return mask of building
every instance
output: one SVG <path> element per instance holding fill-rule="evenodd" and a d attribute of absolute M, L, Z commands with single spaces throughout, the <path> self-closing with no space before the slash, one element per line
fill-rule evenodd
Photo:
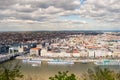
<path fill-rule="evenodd" d="M 75 49 L 73 49 L 72 54 L 73 57 L 80 57 L 80 55 L 79 50 Z"/>
<path fill-rule="evenodd" d="M 93 50 L 88 50 L 88 55 L 90 58 L 94 58 L 95 56 L 95 51 Z"/>
<path fill-rule="evenodd" d="M 18 51 L 18 47 L 10 47 L 9 50 L 9 54 L 17 53 Z"/>
<path fill-rule="evenodd" d="M 88 53 L 89 54 L 87 51 L 83 50 L 81 51 L 80 52 L 80 57 L 88 57 Z"/>
<path fill-rule="evenodd" d="M 30 51 L 30 55 L 41 56 L 41 48 L 31 48 Z"/>
<path fill-rule="evenodd" d="M 120 57 L 120 50 L 117 49 L 113 51 L 113 56 L 116 57 Z"/>
<path fill-rule="evenodd" d="M 13 53 L 24 52 L 25 51 L 25 47 L 10 47 L 9 50 L 9 54 Z"/>
<path fill-rule="evenodd" d="M 0 46 L 0 54 L 3 53 L 8 53 L 9 49 L 9 46 L 1 45 Z"/>

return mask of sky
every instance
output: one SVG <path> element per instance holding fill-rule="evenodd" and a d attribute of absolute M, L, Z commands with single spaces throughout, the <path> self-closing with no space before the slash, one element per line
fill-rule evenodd
<path fill-rule="evenodd" d="M 120 1 L 118 0 L 0 0 L 0 31 L 31 31 L 50 30 L 120 30 Z"/>

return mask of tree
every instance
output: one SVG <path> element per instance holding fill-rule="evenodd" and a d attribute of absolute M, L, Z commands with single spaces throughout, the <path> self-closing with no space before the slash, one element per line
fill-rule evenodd
<path fill-rule="evenodd" d="M 118 73 L 116 73 L 116 80 L 120 80 L 120 72 Z"/>
<path fill-rule="evenodd" d="M 88 69 L 87 76 L 86 78 L 86 75 L 84 80 L 120 80 L 120 73 L 117 73 L 106 68 L 102 69 L 99 67 L 95 67 L 94 70 L 90 69 Z"/>
<path fill-rule="evenodd" d="M 19 64 L 13 64 L 9 63 L 6 65 L 4 64 L 0 65 L 0 80 L 17 80 L 18 78 L 22 78 L 23 76 L 20 71 L 21 66 L 17 65 Z"/>
<path fill-rule="evenodd" d="M 50 80 L 77 80 L 76 76 L 73 74 L 68 74 L 68 71 L 64 72 L 58 72 L 58 74 L 53 77 L 49 77 Z"/>

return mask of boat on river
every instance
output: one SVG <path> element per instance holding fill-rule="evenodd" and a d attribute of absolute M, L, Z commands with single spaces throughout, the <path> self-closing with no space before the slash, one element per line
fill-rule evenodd
<path fill-rule="evenodd" d="M 120 65 L 120 60 L 102 60 L 98 61 L 95 61 L 94 64 L 97 65 Z"/>
<path fill-rule="evenodd" d="M 32 64 L 33 67 L 40 66 L 37 64 Z"/>
<path fill-rule="evenodd" d="M 22 62 L 25 63 L 37 63 L 41 64 L 41 60 L 37 59 L 23 59 Z"/>
<path fill-rule="evenodd" d="M 46 63 L 51 64 L 74 64 L 74 62 L 72 61 L 58 60 L 51 60 Z"/>

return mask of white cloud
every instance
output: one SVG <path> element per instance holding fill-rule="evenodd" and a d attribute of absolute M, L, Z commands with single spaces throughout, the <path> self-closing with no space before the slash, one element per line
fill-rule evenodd
<path fill-rule="evenodd" d="M 80 11 L 80 15 L 85 16 L 83 17 L 88 17 L 98 20 L 102 21 L 106 21 L 106 22 L 110 20 L 112 18 L 114 23 L 115 21 L 116 23 L 116 18 L 120 18 L 120 2 L 117 2 L 120 0 L 87 0 L 86 4 L 82 6 L 81 7 L 79 11 Z"/>
<path fill-rule="evenodd" d="M 11 5 L 11 9 L 12 9 L 19 12 L 31 12 L 35 10 L 35 9 L 31 7 L 31 4 L 28 4 L 22 5 L 18 3 L 16 4 L 12 6 Z"/>
<path fill-rule="evenodd" d="M 17 12 L 9 9 L 5 9 L 7 10 L 0 10 L 0 14 L 7 15 L 12 15 Z"/>
<path fill-rule="evenodd" d="M 36 30 L 37 29 L 48 29 L 52 28 L 59 29 L 80 29 L 100 29 L 98 25 L 98 24 L 102 24 L 100 25 L 103 26 L 103 29 L 113 29 L 113 25 L 116 28 L 120 29 L 119 27 L 120 23 L 120 1 L 118 0 L 86 0 L 83 5 L 80 4 L 80 0 L 41 0 L 10 0 L 12 1 L 6 0 L 0 0 L 0 24 L 3 24 L 1 25 L 0 26 L 0 30 L 3 25 L 5 26 L 9 25 L 5 23 L 7 23 L 14 24 L 12 23 L 19 24 L 15 26 L 17 27 L 19 25 L 31 26 L 31 30 L 32 28 L 31 24 L 37 26 Z M 77 15 L 81 17 L 86 19 L 86 20 L 79 19 L 79 20 L 76 19 L 72 20 L 72 17 L 70 20 L 64 19 L 59 19 L 60 17 L 65 16 L 70 16 L 72 15 Z M 93 20 L 95 22 L 89 23 L 87 19 L 89 19 Z M 83 27 L 83 25 L 87 26 L 89 27 Z M 59 27 L 59 25 L 62 26 L 64 27 Z M 29 28 L 24 28 L 26 29 L 30 28 L 28 27 Z M 41 26 L 43 27 L 38 27 Z M 70 26 L 72 27 L 69 27 Z M 64 28 L 65 27 L 67 28 Z"/>

